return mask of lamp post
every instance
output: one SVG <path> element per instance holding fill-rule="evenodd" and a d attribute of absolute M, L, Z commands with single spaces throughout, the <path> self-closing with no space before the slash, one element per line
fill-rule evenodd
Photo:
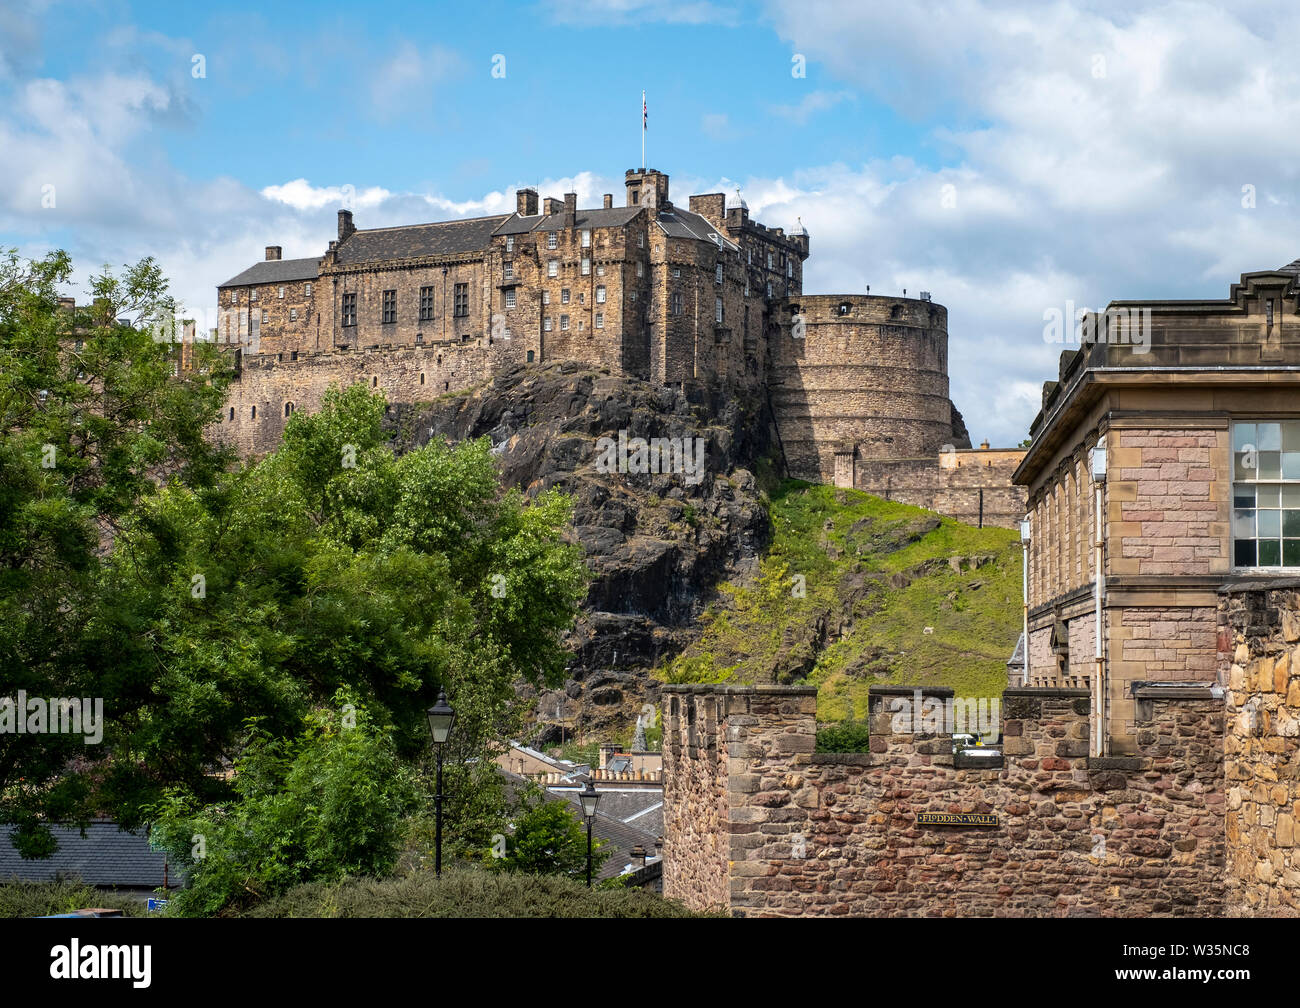
<path fill-rule="evenodd" d="M 435 802 L 436 814 L 435 855 L 435 873 L 440 879 L 441 869 L 441 847 L 443 792 L 442 770 L 443 766 L 443 747 L 448 740 L 455 720 L 455 712 L 447 703 L 444 691 L 440 689 L 437 701 L 426 713 L 436 751 L 437 763 Z"/>
<path fill-rule="evenodd" d="M 579 792 L 580 802 L 587 826 L 587 848 L 586 877 L 587 887 L 591 888 L 592 856 L 592 826 L 600 796 L 589 777 L 585 788 Z"/>

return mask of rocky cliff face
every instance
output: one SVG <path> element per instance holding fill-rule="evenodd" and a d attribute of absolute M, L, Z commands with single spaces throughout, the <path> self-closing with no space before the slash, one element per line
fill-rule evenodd
<path fill-rule="evenodd" d="M 575 534 L 586 554 L 593 581 L 571 641 L 574 656 L 565 687 L 537 695 L 538 744 L 553 744 L 564 736 L 625 734 L 645 703 L 658 703 L 657 686 L 647 672 L 688 645 L 699 635 L 695 622 L 717 584 L 751 573 L 768 541 L 771 525 L 755 479 L 755 466 L 772 452 L 771 430 L 761 403 L 740 397 L 712 403 L 691 403 L 678 391 L 565 362 L 542 368 L 521 368 L 505 373 L 479 389 L 425 404 L 392 407 L 388 422 L 398 448 L 419 446 L 436 437 L 457 440 L 489 436 L 500 460 L 504 483 L 534 495 L 554 486 L 573 497 Z M 703 441 L 702 472 L 639 472 L 636 439 L 683 439 L 688 464 L 694 462 L 694 438 Z M 600 471 L 619 457 L 620 434 L 626 445 L 627 471 Z"/>

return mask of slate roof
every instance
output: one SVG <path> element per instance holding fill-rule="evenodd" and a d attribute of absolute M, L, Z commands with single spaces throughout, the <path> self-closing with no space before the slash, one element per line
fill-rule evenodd
<path fill-rule="evenodd" d="M 1278 272 L 1286 272 L 1300 275 L 1300 259 L 1296 259 L 1289 264 L 1279 267 Z"/>
<path fill-rule="evenodd" d="M 260 284 L 313 280 L 317 279 L 320 257 L 314 258 L 263 261 L 257 263 L 219 286 L 219 288 Z"/>
<path fill-rule="evenodd" d="M 683 238 L 691 238 L 710 242 L 716 245 L 715 236 L 726 246 L 734 250 L 740 248 L 710 223 L 698 214 L 674 206 L 671 210 L 660 210 L 657 214 L 657 222 L 670 237 Z"/>
<path fill-rule="evenodd" d="M 356 231 L 338 245 L 335 262 L 342 265 L 424 256 L 449 255 L 486 249 L 493 233 L 510 215 L 495 216 Z"/>
<path fill-rule="evenodd" d="M 624 226 L 640 212 L 641 207 L 624 207 L 581 209 L 575 210 L 575 227 L 591 229 Z M 519 234 L 536 231 L 560 230 L 565 227 L 563 212 L 556 214 L 542 214 L 524 217 L 512 215 L 493 233 L 497 235 Z"/>
<path fill-rule="evenodd" d="M 1024 634 L 1022 633 L 1018 635 L 1016 646 L 1012 655 L 1005 664 L 1009 667 L 1023 668 L 1025 663 L 1024 652 L 1024 645 L 1025 641 Z"/>
<path fill-rule="evenodd" d="M 112 822 L 97 821 L 88 824 L 84 839 L 76 826 L 55 825 L 51 828 L 59 847 L 49 859 L 23 859 L 13 847 L 8 830 L 0 831 L 0 880 L 52 881 L 58 878 L 77 878 L 88 885 L 154 888 L 163 885 L 165 854 L 151 849 L 143 833 L 127 833 Z M 168 873 L 169 884 L 174 887 L 182 882 L 173 866 Z"/>

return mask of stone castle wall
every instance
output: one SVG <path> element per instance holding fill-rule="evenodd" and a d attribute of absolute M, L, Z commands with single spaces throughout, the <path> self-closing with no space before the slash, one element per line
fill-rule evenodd
<path fill-rule="evenodd" d="M 791 298 L 792 324 L 780 329 L 769 351 L 771 397 L 791 475 L 817 482 L 834 483 L 836 447 L 846 443 L 858 445 L 861 458 L 914 458 L 935 454 L 954 437 L 947 371 L 947 313 L 941 305 L 916 299 L 859 296 L 818 295 Z"/>
<path fill-rule="evenodd" d="M 1300 819 L 1300 581 L 1290 580 L 1227 586 L 1220 594 L 1219 658 L 1228 678 L 1228 733 L 1225 740 L 1226 826 L 1228 853 L 1227 896 L 1230 914 L 1300 916 L 1300 850 L 1296 844 L 1296 824 Z"/>
<path fill-rule="evenodd" d="M 664 894 L 696 907 L 716 906 L 738 915 L 818 915 L 1073 916 L 1216 915 L 1224 908 L 1223 700 L 1208 687 L 1146 687 L 1139 691 L 1139 752 L 1132 757 L 1088 758 L 1089 698 L 1085 690 L 1011 689 L 1002 696 L 1005 764 L 984 768 L 960 764 L 947 733 L 895 731 L 890 703 L 913 700 L 894 689 L 873 690 L 870 754 L 815 754 L 815 689 L 796 687 L 666 686 Z M 994 814 L 996 827 L 919 825 L 918 812 Z"/>
<path fill-rule="evenodd" d="M 993 451 L 967 450 L 916 459 L 852 460 L 852 487 L 867 493 L 949 515 L 968 524 L 1016 528 L 1025 513 L 1025 489 L 1012 484 L 1012 475 L 1023 456 L 1023 451 Z"/>

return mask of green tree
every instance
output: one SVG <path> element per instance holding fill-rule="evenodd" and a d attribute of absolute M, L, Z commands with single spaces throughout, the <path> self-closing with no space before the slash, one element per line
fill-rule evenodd
<path fill-rule="evenodd" d="M 563 875 L 572 878 L 585 878 L 587 859 L 586 827 L 565 800 L 548 800 L 535 786 L 521 793 L 511 832 L 505 838 L 505 857 L 488 856 L 486 863 L 493 869 L 539 875 Z M 592 836 L 592 878 L 612 853 L 607 842 Z"/>
<path fill-rule="evenodd" d="M 415 805 L 416 791 L 411 770 L 397 758 L 391 727 L 377 722 L 356 693 L 342 690 L 331 707 L 311 711 L 300 734 L 290 738 L 272 738 L 253 722 L 233 777 L 234 800 L 221 805 L 206 805 L 179 789 L 171 790 L 153 811 L 152 843 L 188 874 L 188 885 L 174 900 L 170 911 L 182 916 L 203 916 L 237 911 L 304 881 L 332 882 L 348 875 L 384 876 L 393 866 L 401 844 L 401 817 Z"/>
<path fill-rule="evenodd" d="M 210 487 L 229 463 L 228 455 L 204 437 L 204 429 L 217 415 L 229 376 L 214 347 L 195 346 L 195 369 L 173 376 L 177 347 L 154 340 L 146 323 L 175 309 L 158 266 L 148 258 L 115 277 L 109 270 L 91 279 L 92 305 L 69 311 L 59 304 L 59 292 L 71 279 L 71 261 L 62 251 L 28 262 L 11 250 L 0 259 L 0 674 L 5 696 L 102 698 L 115 712 L 139 702 L 140 696 L 122 683 L 112 653 L 102 653 L 89 632 L 101 612 L 100 581 L 106 545 L 167 483 L 197 489 Z M 105 754 L 74 734 L 0 734 L 0 821 L 15 825 L 14 840 L 28 854 L 47 853 L 53 844 L 42 823 L 51 819 L 83 819 L 96 808 L 91 799 L 93 771 Z"/>

